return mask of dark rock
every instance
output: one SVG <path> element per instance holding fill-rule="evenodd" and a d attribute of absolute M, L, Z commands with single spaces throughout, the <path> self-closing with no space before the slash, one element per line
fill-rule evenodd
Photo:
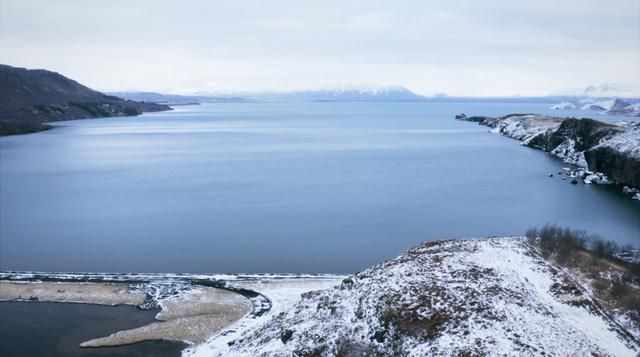
<path fill-rule="evenodd" d="M 379 330 L 375 332 L 371 338 L 376 341 L 380 343 L 383 343 L 385 339 L 386 331 L 380 330 Z"/>
<path fill-rule="evenodd" d="M 351 289 L 353 286 L 354 282 L 352 278 L 348 277 L 343 280 L 340 286 L 340 289 Z"/>
<path fill-rule="evenodd" d="M 352 341 L 346 338 L 336 341 L 337 349 L 336 357 L 348 357 L 371 356 L 380 356 L 381 354 L 376 352 L 375 347 L 370 344 L 362 343 L 363 342 Z"/>
<path fill-rule="evenodd" d="M 578 184 L 578 181 L 576 179 L 572 179 L 571 182 L 571 184 L 576 185 Z"/>
<path fill-rule="evenodd" d="M 281 341 L 286 344 L 291 338 L 293 335 L 293 331 L 288 329 L 281 332 L 280 337 Z"/>
<path fill-rule="evenodd" d="M 455 119 L 461 120 L 465 120 L 467 118 L 465 114 L 464 113 L 460 113 L 455 116 Z"/>

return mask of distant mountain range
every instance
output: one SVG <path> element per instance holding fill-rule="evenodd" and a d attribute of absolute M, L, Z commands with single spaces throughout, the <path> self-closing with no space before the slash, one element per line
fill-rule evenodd
<path fill-rule="evenodd" d="M 640 116 L 640 99 L 604 98 L 590 98 L 575 98 L 574 100 L 566 101 L 551 106 L 551 109 L 558 110 L 584 110 L 600 112 L 600 113 L 612 115 Z"/>
<path fill-rule="evenodd" d="M 252 102 L 446 102 L 509 103 L 516 103 L 547 104 L 560 103 L 553 106 L 553 109 L 576 109 L 586 105 L 589 101 L 593 103 L 606 101 L 612 98 L 592 98 L 581 96 L 552 96 L 530 97 L 457 97 L 440 94 L 429 97 L 420 95 L 400 86 L 390 87 L 345 87 L 333 89 L 324 89 L 288 91 L 240 92 L 199 93 L 192 95 L 185 95 L 165 94 L 154 92 L 113 92 L 109 94 L 131 100 L 150 102 L 171 105 L 181 105 L 207 103 Z M 628 98 L 623 100 L 633 105 L 638 99 Z"/>
<path fill-rule="evenodd" d="M 25 133 L 45 130 L 51 128 L 46 122 L 75 119 L 103 117 L 139 115 L 143 112 L 170 110 L 169 106 L 153 103 L 132 101 L 105 94 L 91 89 L 58 73 L 40 69 L 29 69 L 0 65 L 0 135 Z"/>
<path fill-rule="evenodd" d="M 397 86 L 392 86 L 388 87 L 351 87 L 331 89 L 304 90 L 300 91 L 248 93 L 243 95 L 243 97 L 253 101 L 275 101 L 298 102 L 370 102 L 374 101 L 397 102 L 404 102 L 427 101 L 426 97 L 418 95 L 403 87 Z"/>
<path fill-rule="evenodd" d="M 640 99 L 620 98 L 598 98 L 591 96 L 506 97 L 481 98 L 461 97 L 451 97 L 441 94 L 431 97 L 426 97 L 399 86 L 375 87 L 357 87 L 353 86 L 325 89 L 290 91 L 218 93 L 199 93 L 195 95 L 180 95 L 151 92 L 117 92 L 105 94 L 91 89 L 58 73 L 40 69 L 33 70 L 0 64 L 0 135 L 32 132 L 49 129 L 47 122 L 62 120 L 118 116 L 138 115 L 144 112 L 170 110 L 169 105 L 183 105 L 205 103 L 251 102 L 481 102 L 560 103 L 552 106 L 552 109 L 568 110 L 595 110 L 607 114 L 640 116 Z M 589 94 L 613 91 L 612 87 L 588 87 Z"/>
<path fill-rule="evenodd" d="M 109 94 L 131 100 L 150 102 L 172 105 L 182 105 L 189 104 L 231 102 L 405 102 L 426 101 L 430 99 L 414 93 L 403 87 L 395 86 L 393 87 L 353 87 L 333 89 L 326 89 L 291 91 L 238 92 L 232 93 L 200 93 L 193 95 L 185 95 L 165 94 L 153 92 L 113 92 Z"/>
<path fill-rule="evenodd" d="M 132 92 L 108 92 L 107 94 L 130 100 L 148 102 L 173 106 L 198 104 L 208 102 L 206 103 L 235 102 L 246 102 L 247 99 L 237 96 L 230 95 L 226 96 L 212 95 L 187 95 L 165 94 L 154 92 L 143 92 L 136 91 Z"/>

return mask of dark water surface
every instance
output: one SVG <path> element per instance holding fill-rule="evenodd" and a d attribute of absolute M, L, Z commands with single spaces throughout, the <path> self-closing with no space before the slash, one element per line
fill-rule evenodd
<path fill-rule="evenodd" d="M 517 141 L 487 133 L 488 128 L 452 119 L 455 113 L 499 115 L 515 112 L 541 112 L 585 116 L 585 112 L 551 112 L 546 105 L 493 103 L 236 103 L 183 107 L 171 112 L 147 114 L 140 117 L 69 121 L 48 132 L 0 138 L 0 269 L 58 271 L 211 272 L 354 272 L 398 254 L 422 241 L 447 238 L 522 234 L 527 228 L 551 222 L 587 230 L 618 242 L 640 245 L 640 203 L 621 195 L 616 187 L 577 185 L 546 176 L 566 165 L 542 152 L 520 146 Z"/>
<path fill-rule="evenodd" d="M 119 330 L 139 327 L 154 321 L 157 311 L 149 310 L 140 310 L 131 306 L 108 306 L 85 304 L 32 302 L 0 302 L 0 356 L 14 357 L 25 356 L 75 356 L 90 357 L 97 356 L 179 356 L 185 344 L 176 342 L 160 341 L 153 341 L 118 347 L 90 348 L 79 348 L 80 343 L 94 338 L 106 336 Z"/>

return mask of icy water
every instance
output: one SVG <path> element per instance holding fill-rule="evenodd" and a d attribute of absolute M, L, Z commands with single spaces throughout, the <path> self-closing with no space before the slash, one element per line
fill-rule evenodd
<path fill-rule="evenodd" d="M 134 356 L 179 356 L 181 351 L 186 345 L 182 343 L 163 341 L 152 341 L 117 347 L 89 348 L 79 348 L 80 343 L 94 338 L 106 336 L 119 330 L 139 327 L 157 320 L 153 317 L 158 312 L 149 310 L 143 311 L 131 306 L 107 306 L 84 304 L 29 302 L 0 302 L 0 356 L 67 356 L 71 357 Z"/>
<path fill-rule="evenodd" d="M 622 244 L 631 243 L 640 246 L 640 203 L 619 194 L 619 188 L 570 184 L 547 174 L 560 171 L 564 164 L 542 152 L 520 146 L 517 141 L 487 133 L 488 129 L 473 123 L 453 120 L 458 111 L 473 115 L 501 115 L 514 112 L 540 112 L 586 116 L 585 112 L 551 112 L 548 104 L 474 103 L 231 103 L 183 107 L 171 112 L 147 114 L 139 117 L 84 120 L 59 123 L 60 127 L 43 133 L 0 138 L 0 270 L 148 272 L 257 272 L 346 273 L 359 271 L 426 240 L 463 237 L 522 234 L 527 228 L 550 222 L 595 232 Z"/>

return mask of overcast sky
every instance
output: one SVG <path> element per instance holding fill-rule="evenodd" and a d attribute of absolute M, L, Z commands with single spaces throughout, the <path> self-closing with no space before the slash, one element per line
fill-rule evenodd
<path fill-rule="evenodd" d="M 538 95 L 575 92 L 591 84 L 611 83 L 640 93 L 640 1 L 636 0 L 424 1 L 230 1 L 174 1 L 0 0 L 0 62 L 16 66 L 54 70 L 99 90 L 144 90 L 183 93 L 241 90 L 281 90 L 326 87 L 342 84 L 371 85 L 401 85 L 421 94 L 444 93 L 469 96 Z"/>

